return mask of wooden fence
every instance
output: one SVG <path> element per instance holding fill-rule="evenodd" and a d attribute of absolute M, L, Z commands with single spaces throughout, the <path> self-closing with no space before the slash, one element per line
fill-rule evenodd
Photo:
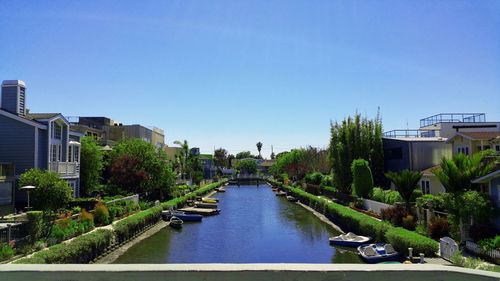
<path fill-rule="evenodd" d="M 482 249 L 475 243 L 471 241 L 466 241 L 466 249 L 471 252 L 478 255 L 483 255 L 489 257 L 493 259 L 498 260 L 500 259 L 500 251 L 497 250 L 493 250 L 485 251 Z"/>

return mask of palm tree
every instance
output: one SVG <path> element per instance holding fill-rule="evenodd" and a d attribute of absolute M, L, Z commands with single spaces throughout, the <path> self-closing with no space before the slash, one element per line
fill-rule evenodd
<path fill-rule="evenodd" d="M 183 143 L 177 140 L 173 143 L 181 146 L 180 154 L 178 156 L 178 161 L 179 161 L 181 176 L 183 180 L 184 178 L 184 171 L 186 168 L 186 162 L 189 155 L 189 148 L 187 140 L 183 140 L 185 141 Z"/>
<path fill-rule="evenodd" d="M 423 174 L 419 172 L 415 172 L 408 169 L 406 169 L 400 172 L 393 172 L 391 171 L 385 174 L 386 177 L 393 182 L 397 190 L 405 201 L 407 210 L 410 211 L 410 202 L 411 196 L 414 190 L 419 186 L 419 182 Z"/>
<path fill-rule="evenodd" d="M 261 156 L 261 149 L 263 144 L 259 141 L 256 145 L 259 153 L 259 156 Z"/>

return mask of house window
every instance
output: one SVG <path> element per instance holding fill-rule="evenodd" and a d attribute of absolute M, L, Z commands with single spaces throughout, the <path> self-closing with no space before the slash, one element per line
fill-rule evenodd
<path fill-rule="evenodd" d="M 469 148 L 467 147 L 458 147 L 457 149 L 458 153 L 462 153 L 466 155 L 470 154 L 469 153 Z"/>
<path fill-rule="evenodd" d="M 62 147 L 61 145 L 57 145 L 58 147 L 58 152 L 57 159 L 58 161 L 62 161 Z"/>
<path fill-rule="evenodd" d="M 52 144 L 51 149 L 51 160 L 52 162 L 56 162 L 57 160 L 57 146 L 56 144 Z"/>
<path fill-rule="evenodd" d="M 68 162 L 73 162 L 72 157 L 73 146 L 69 146 L 68 149 Z"/>
<path fill-rule="evenodd" d="M 75 146 L 74 149 L 74 162 L 79 162 L 79 147 Z"/>
<path fill-rule="evenodd" d="M 70 187 L 72 191 L 73 197 L 75 194 L 75 185 L 76 187 L 75 181 L 68 181 L 68 187 Z"/>
<path fill-rule="evenodd" d="M 421 189 L 424 194 L 430 194 L 430 181 L 431 180 L 425 179 L 421 181 Z"/>
<path fill-rule="evenodd" d="M 3 182 L 5 183 L 0 183 L 0 206 L 2 206 L 11 205 L 13 202 L 13 186 L 12 182 Z"/>
<path fill-rule="evenodd" d="M 56 139 L 61 139 L 62 137 L 62 126 L 54 122 L 53 121 L 52 132 L 52 137 Z"/>
<path fill-rule="evenodd" d="M 495 148 L 496 151 L 499 152 L 500 152 L 500 145 L 496 145 Z"/>

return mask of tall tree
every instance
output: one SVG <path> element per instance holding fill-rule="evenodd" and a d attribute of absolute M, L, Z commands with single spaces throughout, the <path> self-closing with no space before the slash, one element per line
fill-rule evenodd
<path fill-rule="evenodd" d="M 226 167 L 227 165 L 228 159 L 227 155 L 228 153 L 226 152 L 228 151 L 223 148 L 220 148 L 214 151 L 214 162 L 215 166 L 220 167 Z"/>
<path fill-rule="evenodd" d="M 261 150 L 263 145 L 260 141 L 256 144 L 257 148 L 257 149 L 259 153 L 259 157 L 261 157 Z"/>
<path fill-rule="evenodd" d="M 362 159 L 357 159 L 352 162 L 351 169 L 353 176 L 353 190 L 356 195 L 367 199 L 373 188 L 373 181 L 372 174 L 370 169 L 369 164 L 366 160 Z"/>
<path fill-rule="evenodd" d="M 400 194 L 406 204 L 406 209 L 410 212 L 410 202 L 411 196 L 413 192 L 419 185 L 419 183 L 422 177 L 422 172 L 416 172 L 406 169 L 400 172 L 395 172 L 389 171 L 391 172 L 386 173 L 386 177 L 393 182 L 397 190 Z"/>
<path fill-rule="evenodd" d="M 81 146 L 80 169 L 80 192 L 82 196 L 89 196 L 92 191 L 99 185 L 100 174 L 103 168 L 103 153 L 100 149 L 100 147 L 97 143 L 94 137 L 85 136 L 81 140 Z"/>
<path fill-rule="evenodd" d="M 189 146 L 187 140 L 184 140 L 184 142 L 181 142 L 177 140 L 173 142 L 175 143 L 174 144 L 180 145 L 181 148 L 178 154 L 176 154 L 176 158 L 179 166 L 179 171 L 181 175 L 182 179 L 185 179 L 186 174 L 185 173 L 186 166 L 186 162 L 190 154 Z"/>

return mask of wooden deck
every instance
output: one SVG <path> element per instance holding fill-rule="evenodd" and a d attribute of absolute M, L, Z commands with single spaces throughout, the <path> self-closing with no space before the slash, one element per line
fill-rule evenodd
<path fill-rule="evenodd" d="M 219 214 L 220 210 L 221 209 L 216 209 L 200 208 L 190 207 L 187 207 L 179 209 L 179 211 L 182 211 L 186 213 L 187 214 L 197 214 L 205 216 L 207 216 Z"/>

